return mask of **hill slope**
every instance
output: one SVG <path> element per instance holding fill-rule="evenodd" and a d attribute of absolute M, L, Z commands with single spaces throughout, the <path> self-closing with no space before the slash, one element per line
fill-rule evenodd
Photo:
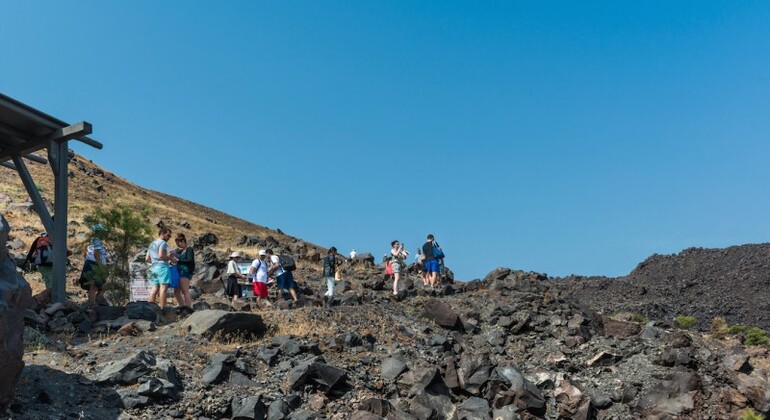
<path fill-rule="evenodd" d="M 671 320 L 678 315 L 696 316 L 700 329 L 708 329 L 713 318 L 723 315 L 730 324 L 736 323 L 770 329 L 770 291 L 767 287 L 770 283 L 770 244 L 750 244 L 720 249 L 689 248 L 676 255 L 653 255 L 641 263 L 627 276 L 615 279 L 600 277 L 583 278 L 571 277 L 554 282 L 555 286 L 577 300 L 596 310 L 606 313 L 629 311 L 639 313 L 651 319 Z"/>
<path fill-rule="evenodd" d="M 212 247 L 216 252 L 241 251 L 252 256 L 256 254 L 255 248 L 239 244 L 243 236 L 272 237 L 280 244 L 297 243 L 298 239 L 284 234 L 278 230 L 269 229 L 205 206 L 167 194 L 143 188 L 113 174 L 75 154 L 69 161 L 69 193 L 70 249 L 74 248 L 88 228 L 82 224 L 83 217 L 92 213 L 95 208 L 108 208 L 115 204 L 123 204 L 135 209 L 148 208 L 153 223 L 160 219 L 175 232 L 182 232 L 189 238 L 194 238 L 212 232 L 220 241 Z M 0 167 L 0 207 L 12 227 L 11 238 L 21 241 L 14 251 L 25 253 L 42 226 L 37 216 L 24 203 L 30 200 L 16 171 Z M 52 207 L 54 186 L 52 171 L 48 165 L 28 163 L 28 168 L 45 201 Z M 306 244 L 309 254 L 322 250 L 311 244 Z M 80 267 L 79 254 L 72 255 L 77 263 L 73 267 Z M 34 292 L 43 286 L 33 283 Z"/>

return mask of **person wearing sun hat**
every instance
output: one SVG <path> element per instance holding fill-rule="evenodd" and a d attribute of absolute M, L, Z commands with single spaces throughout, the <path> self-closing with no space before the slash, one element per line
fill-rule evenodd
<path fill-rule="evenodd" d="M 226 274 L 227 278 L 225 286 L 225 294 L 233 299 L 231 302 L 233 306 L 238 302 L 238 298 L 241 294 L 242 290 L 238 280 L 245 278 L 237 264 L 243 256 L 241 252 L 235 251 L 230 254 L 230 260 L 228 263 Z"/>

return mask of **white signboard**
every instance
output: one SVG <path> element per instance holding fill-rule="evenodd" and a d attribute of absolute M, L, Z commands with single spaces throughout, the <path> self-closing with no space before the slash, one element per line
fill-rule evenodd
<path fill-rule="evenodd" d="M 141 301 L 148 301 L 152 287 L 152 285 L 149 280 L 148 268 L 149 264 L 138 262 L 130 263 L 131 285 L 131 295 L 130 299 L 132 302 Z"/>

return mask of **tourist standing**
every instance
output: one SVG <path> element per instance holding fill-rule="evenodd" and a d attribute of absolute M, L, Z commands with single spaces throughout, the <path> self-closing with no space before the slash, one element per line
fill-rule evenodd
<path fill-rule="evenodd" d="M 428 234 L 426 243 L 422 247 L 424 258 L 424 267 L 425 271 L 423 275 L 424 283 L 432 289 L 436 287 L 438 278 L 439 262 L 434 255 L 434 235 Z"/>
<path fill-rule="evenodd" d="M 287 271 L 281 266 L 279 257 L 273 254 L 272 249 L 267 249 L 266 252 L 270 259 L 271 265 L 268 272 L 268 275 L 276 279 L 277 287 L 282 290 L 287 290 L 290 294 L 293 301 L 298 301 L 296 289 L 297 286 L 294 280 L 293 275 L 290 271 Z"/>
<path fill-rule="evenodd" d="M 164 227 L 159 229 L 158 234 L 158 238 L 149 245 L 145 258 L 146 262 L 151 264 L 149 268 L 150 280 L 153 286 L 150 293 L 149 302 L 155 303 L 158 299 L 161 311 L 165 309 L 167 298 L 167 292 L 171 279 L 171 275 L 170 264 L 179 261 L 169 251 L 167 241 L 171 239 L 172 233 L 171 229 Z"/>
<path fill-rule="evenodd" d="M 398 285 L 400 277 L 402 271 L 406 273 L 406 266 L 405 262 L 408 256 L 408 251 L 405 250 L 402 244 L 399 241 L 395 240 L 391 242 L 391 263 L 394 281 L 393 282 L 393 296 L 398 295 Z"/>
<path fill-rule="evenodd" d="M 258 254 L 258 258 L 253 261 L 249 269 L 249 273 L 253 279 L 253 286 L 254 294 L 258 300 L 264 299 L 268 299 L 268 271 L 267 254 L 265 250 L 260 250 Z"/>
<path fill-rule="evenodd" d="M 188 246 L 186 238 L 184 234 L 180 233 L 175 237 L 176 248 L 175 252 L 178 257 L 177 266 L 179 274 L 179 287 L 174 289 L 174 294 L 178 304 L 180 306 L 180 310 L 192 312 L 192 301 L 189 289 L 191 279 L 195 269 L 194 251 L 192 247 Z"/>
<path fill-rule="evenodd" d="M 238 302 L 238 298 L 241 296 L 242 290 L 238 280 L 245 278 L 237 264 L 241 261 L 242 255 L 240 252 L 232 252 L 228 264 L 226 273 L 227 277 L 225 288 L 225 294 L 232 299 L 231 304 L 232 308 Z"/>
<path fill-rule="evenodd" d="M 103 225 L 99 224 L 91 225 L 92 236 L 86 249 L 84 266 L 79 279 L 79 283 L 82 289 L 87 291 L 88 295 L 88 307 L 92 307 L 97 305 L 97 299 L 103 295 L 103 286 L 106 280 L 106 263 L 107 261 L 106 250 L 100 238 L 108 231 Z"/>
<path fill-rule="evenodd" d="M 27 261 L 35 265 L 40 273 L 46 290 L 50 290 L 52 286 L 52 267 L 53 263 L 52 252 L 52 242 L 46 231 L 44 231 L 34 240 L 26 257 Z"/>
<path fill-rule="evenodd" d="M 349 254 L 351 262 L 354 260 L 357 254 L 356 250 L 354 249 L 352 249 Z"/>
<path fill-rule="evenodd" d="M 331 305 L 333 298 L 336 280 L 335 277 L 338 267 L 337 254 L 337 248 L 333 246 L 328 250 L 326 258 L 325 256 L 322 261 L 323 265 L 323 276 L 326 281 L 327 286 L 327 290 L 324 296 L 324 306 Z"/>

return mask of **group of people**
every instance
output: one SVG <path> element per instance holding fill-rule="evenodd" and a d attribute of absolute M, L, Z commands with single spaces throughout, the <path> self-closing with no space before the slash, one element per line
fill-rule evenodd
<path fill-rule="evenodd" d="M 239 280 L 249 280 L 252 285 L 255 297 L 259 300 L 268 298 L 268 286 L 273 278 L 278 288 L 287 292 L 293 301 L 298 301 L 297 284 L 291 272 L 282 266 L 279 256 L 274 254 L 272 249 L 259 250 L 257 258 L 253 260 L 248 270 L 248 274 L 243 274 L 238 264 L 244 256 L 239 252 L 233 252 L 230 256 L 226 272 L 225 294 L 231 299 L 231 305 L 234 307 L 242 295 L 243 290 Z"/>
<path fill-rule="evenodd" d="M 442 249 L 435 239 L 433 235 L 429 234 L 426 241 L 421 248 L 417 250 L 416 262 L 421 265 L 421 270 L 424 286 L 433 289 L 438 285 L 444 254 Z M 398 295 L 398 284 L 402 273 L 406 270 L 409 253 L 398 240 L 391 241 L 391 248 L 389 258 L 390 267 L 393 277 L 393 295 Z"/>
<path fill-rule="evenodd" d="M 192 299 L 189 292 L 190 280 L 195 269 L 194 251 L 187 243 L 185 235 L 180 233 L 175 238 L 176 248 L 169 249 L 168 242 L 172 236 L 172 230 L 163 226 L 158 232 L 158 238 L 149 245 L 144 261 L 150 264 L 148 272 L 152 287 L 149 298 L 149 302 L 157 302 L 161 309 L 164 309 L 167 303 L 167 289 L 172 288 L 177 303 L 182 311 L 192 312 Z"/>

